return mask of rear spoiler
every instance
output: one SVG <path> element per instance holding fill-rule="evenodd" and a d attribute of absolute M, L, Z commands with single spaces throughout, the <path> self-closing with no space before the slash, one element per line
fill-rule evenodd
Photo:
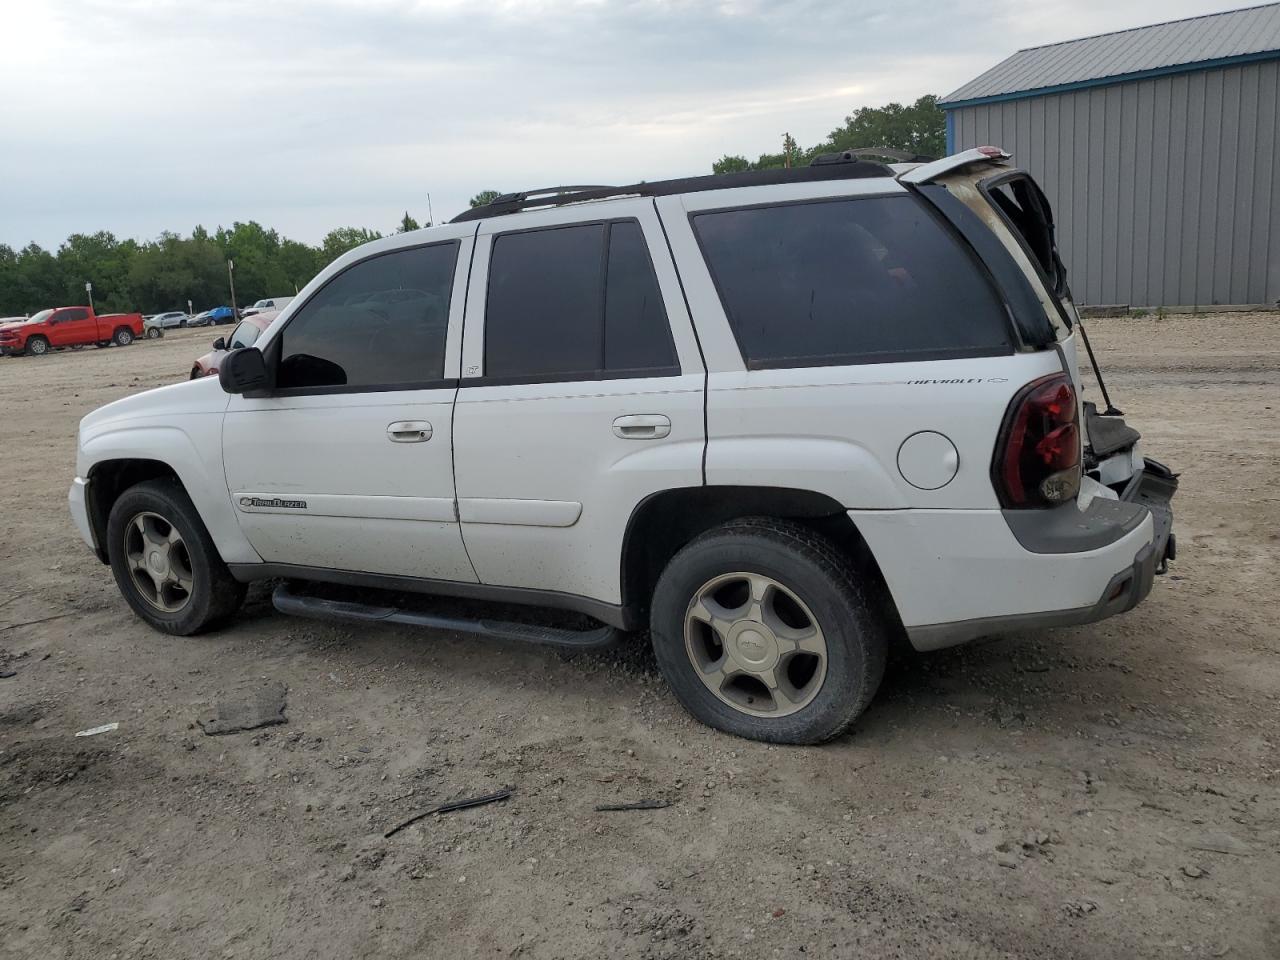
<path fill-rule="evenodd" d="M 1007 165 L 1012 156 L 999 147 L 991 146 L 982 146 L 914 167 L 898 177 L 901 182 L 916 185 L 925 184 L 945 175 L 975 164 L 988 163 Z"/>

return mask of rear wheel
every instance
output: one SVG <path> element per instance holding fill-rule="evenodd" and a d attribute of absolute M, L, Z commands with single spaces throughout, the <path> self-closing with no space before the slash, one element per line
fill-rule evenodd
<path fill-rule="evenodd" d="M 161 335 L 161 330 L 157 327 L 152 327 L 147 330 L 146 335 L 148 339 L 158 339 Z"/>
<path fill-rule="evenodd" d="M 50 351 L 50 345 L 48 340 L 41 336 L 34 336 L 28 339 L 25 350 L 26 353 L 31 356 L 44 356 Z"/>
<path fill-rule="evenodd" d="M 139 617 L 158 630 L 177 635 L 192 635 L 214 626 L 230 617 L 242 604 L 247 588 L 230 575 L 188 495 L 175 480 L 152 480 L 127 489 L 112 507 L 108 523 L 108 554 L 115 579 L 126 601 Z"/>
<path fill-rule="evenodd" d="M 785 743 L 820 743 L 841 734 L 869 704 L 883 676 L 888 640 L 887 628 L 857 570 L 823 537 L 798 524 L 761 518 L 736 521 L 701 535 L 675 555 L 659 579 L 651 605 L 651 635 L 658 663 L 678 698 L 695 717 L 716 728 L 751 739 Z"/>
<path fill-rule="evenodd" d="M 134 336 L 131 330 L 126 327 L 120 327 L 115 331 L 112 339 L 118 346 L 128 346 L 133 342 Z"/>

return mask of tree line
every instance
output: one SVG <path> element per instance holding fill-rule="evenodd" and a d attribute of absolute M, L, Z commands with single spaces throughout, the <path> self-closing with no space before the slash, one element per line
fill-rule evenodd
<path fill-rule="evenodd" d="M 197 225 L 187 237 L 167 231 L 152 241 L 120 240 L 109 231 L 70 235 L 54 253 L 32 243 L 18 250 L 0 243 L 0 317 L 28 314 L 49 306 L 86 304 L 85 282 L 93 283 L 93 303 L 100 312 L 185 310 L 189 299 L 196 311 L 230 303 L 227 261 L 232 260 L 237 303 L 242 306 L 265 297 L 293 294 L 340 254 L 384 235 L 370 228 L 344 227 L 330 231 L 317 247 L 293 240 L 252 220 L 211 231 Z M 713 174 L 806 165 L 818 154 L 859 147 L 880 146 L 936 157 L 945 153 L 945 122 L 935 96 L 927 95 L 908 105 L 891 103 L 879 108 L 862 107 L 852 113 L 822 141 L 806 148 L 784 133 L 781 152 L 760 154 L 755 160 L 729 153 L 712 164 Z M 493 201 L 500 192 L 486 189 L 470 199 L 472 208 Z M 407 211 L 394 232 L 418 229 L 420 225 Z"/>

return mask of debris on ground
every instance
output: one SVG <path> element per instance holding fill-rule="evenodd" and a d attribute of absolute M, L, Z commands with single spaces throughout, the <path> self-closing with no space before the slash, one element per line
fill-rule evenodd
<path fill-rule="evenodd" d="M 433 815 L 446 813 L 507 800 L 514 792 L 514 788 L 505 788 L 494 793 L 445 803 L 415 815 L 393 827 L 384 834 L 384 838 L 389 838 L 414 823 Z"/>
<path fill-rule="evenodd" d="M 1190 849 L 1241 856 L 1250 854 L 1253 850 L 1246 844 L 1232 835 L 1219 831 L 1210 831 L 1188 839 L 1187 845 Z"/>
<path fill-rule="evenodd" d="M 1083 917 L 1096 912 L 1098 908 L 1098 904 L 1091 900 L 1083 899 L 1075 901 L 1068 901 L 1064 906 L 1064 910 L 1069 916 L 1076 917 Z"/>
<path fill-rule="evenodd" d="M 596 805 L 594 809 L 598 812 L 609 812 L 643 810 L 663 809 L 672 806 L 673 802 L 668 800 L 642 799 L 634 802 L 603 804 Z"/>
<path fill-rule="evenodd" d="M 79 731 L 74 734 L 75 737 L 84 737 L 93 736 L 117 730 L 120 724 L 117 721 Z"/>
<path fill-rule="evenodd" d="M 254 688 L 243 695 L 218 701 L 214 705 L 212 713 L 198 719 L 197 723 L 207 736 L 222 735 L 251 730 L 266 726 L 288 723 L 285 716 L 287 687 L 281 682 L 271 682 Z"/>

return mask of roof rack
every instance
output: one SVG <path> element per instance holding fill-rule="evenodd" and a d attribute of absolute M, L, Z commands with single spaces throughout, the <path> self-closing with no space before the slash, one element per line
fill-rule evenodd
<path fill-rule="evenodd" d="M 713 190 L 803 182 L 884 177 L 893 177 L 894 173 L 888 166 L 854 156 L 855 151 L 846 151 L 842 154 L 830 154 L 816 159 L 811 166 L 692 177 L 619 186 L 568 186 L 539 189 L 501 195 L 489 203 L 468 210 L 454 217 L 450 222 L 456 223 L 501 216 L 543 207 L 551 207 L 586 201 L 634 196 L 653 197 Z"/>

